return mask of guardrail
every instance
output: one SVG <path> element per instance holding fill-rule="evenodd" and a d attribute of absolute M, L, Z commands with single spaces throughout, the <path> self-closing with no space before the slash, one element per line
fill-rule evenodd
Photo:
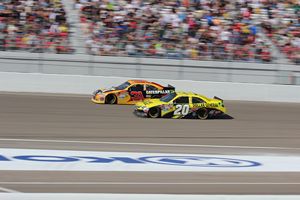
<path fill-rule="evenodd" d="M 26 44 L 8 43 L 4 45 L 0 43 L 0 51 L 8 51 L 38 53 L 46 53 L 69 54 L 88 54 L 96 56 L 110 56 L 133 57 L 153 58 L 174 59 L 187 59 L 207 61 L 235 61 L 257 63 L 281 63 L 268 49 L 268 53 L 262 51 L 261 53 L 250 50 L 241 46 L 236 47 L 236 49 L 226 50 L 217 45 L 209 45 L 205 48 L 201 50 L 196 48 L 184 49 L 186 48 L 167 48 L 169 43 L 162 43 L 162 46 L 166 46 L 166 48 L 142 48 L 135 46 L 131 46 L 131 48 L 118 47 L 118 45 L 101 45 L 92 43 L 85 46 L 71 46 L 70 43 L 63 44 L 55 43 L 46 45 L 41 41 L 36 44 Z M 290 64 L 295 64 L 294 62 L 290 61 Z M 85 40 L 83 37 L 81 40 Z M 282 64 L 288 64 L 287 62 Z"/>
<path fill-rule="evenodd" d="M 82 94 L 91 95 L 91 93 L 100 87 L 103 88 L 109 88 L 120 84 L 134 77 L 121 77 L 99 76 L 77 75 L 55 74 L 27 73 L 0 72 L 0 91 L 15 92 L 53 93 L 68 94 Z M 147 80 L 156 82 L 165 85 L 170 84 L 176 87 L 176 91 L 190 91 L 212 97 L 216 95 L 226 100 L 237 100 L 260 101 L 287 102 L 300 102 L 300 86 L 290 85 L 261 84 L 245 83 L 216 82 L 208 81 L 195 81 L 181 80 L 159 79 L 154 79 L 150 78 Z"/>
<path fill-rule="evenodd" d="M 162 79 L 185 80 L 205 81 L 228 82 L 265 83 L 266 84 L 283 84 L 300 85 L 300 67 L 296 65 L 280 64 L 267 64 L 235 62 L 207 61 L 201 61 L 181 59 L 182 60 L 172 59 L 166 59 L 131 57 L 93 56 L 95 55 L 80 54 L 76 55 L 72 54 L 57 54 L 35 53 L 9 52 L 0 52 L 0 71 L 5 72 L 39 73 L 52 74 L 64 74 L 81 75 L 104 76 L 121 76 L 137 78 L 155 78 Z"/>

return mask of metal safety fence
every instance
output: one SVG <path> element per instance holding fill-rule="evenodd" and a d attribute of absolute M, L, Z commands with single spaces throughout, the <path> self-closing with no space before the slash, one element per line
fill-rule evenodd
<path fill-rule="evenodd" d="M 264 83 L 271 84 L 281 84 L 300 85 L 300 67 L 292 64 L 264 63 L 236 60 L 215 60 L 209 59 L 205 60 L 193 59 L 183 57 L 177 58 L 155 57 L 140 55 L 133 55 L 119 54 L 121 52 L 102 55 L 86 54 L 87 53 L 76 54 L 78 53 L 59 54 L 40 52 L 35 52 L 29 53 L 25 51 L 15 51 L 0 51 L 0 71 L 9 72 L 36 73 L 63 74 L 81 75 L 102 76 L 118 76 L 136 78 L 154 78 L 163 79 L 186 80 L 206 81 L 229 82 Z"/>

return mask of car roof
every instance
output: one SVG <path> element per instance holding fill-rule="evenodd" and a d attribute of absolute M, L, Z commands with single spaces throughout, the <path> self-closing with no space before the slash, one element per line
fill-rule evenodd
<path fill-rule="evenodd" d="M 177 96 L 188 96 L 197 97 L 201 98 L 205 100 L 209 100 L 209 98 L 203 95 L 191 92 L 178 91 L 177 93 L 176 91 Z"/>
<path fill-rule="evenodd" d="M 131 84 L 150 84 L 154 85 L 158 87 L 163 87 L 163 86 L 157 83 L 153 82 L 152 82 L 145 80 L 131 79 L 133 80 L 129 80 L 127 81 Z"/>

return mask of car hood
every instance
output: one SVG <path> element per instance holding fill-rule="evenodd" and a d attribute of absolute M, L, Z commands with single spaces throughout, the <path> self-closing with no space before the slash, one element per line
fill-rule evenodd
<path fill-rule="evenodd" d="M 109 89 L 101 88 L 95 91 L 95 93 L 100 94 L 105 94 L 113 92 L 117 92 L 121 90 L 115 90 L 117 89 L 113 87 Z"/>

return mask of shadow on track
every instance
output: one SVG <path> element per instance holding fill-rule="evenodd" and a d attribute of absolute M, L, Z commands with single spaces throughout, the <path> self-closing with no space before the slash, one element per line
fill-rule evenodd
<path fill-rule="evenodd" d="M 213 115 L 209 115 L 207 119 L 204 120 L 231 120 L 235 118 L 227 114 L 222 113 L 224 114 Z M 188 115 L 190 116 L 186 116 L 183 118 L 179 118 L 182 120 L 186 119 L 191 120 L 201 120 L 195 117 L 196 116 Z M 138 117 L 139 118 L 149 119 L 153 119 L 155 118 L 151 118 L 144 116 L 140 116 L 137 112 L 133 112 L 134 116 Z M 174 119 L 174 118 L 167 116 L 169 117 L 160 117 L 155 119 L 169 119 L 169 120 L 173 119 L 174 121 Z M 177 120 L 179 119 L 175 119 L 176 120 Z"/>
<path fill-rule="evenodd" d="M 235 118 L 227 114 L 221 114 L 216 116 L 211 116 L 206 120 L 231 120 Z"/>

